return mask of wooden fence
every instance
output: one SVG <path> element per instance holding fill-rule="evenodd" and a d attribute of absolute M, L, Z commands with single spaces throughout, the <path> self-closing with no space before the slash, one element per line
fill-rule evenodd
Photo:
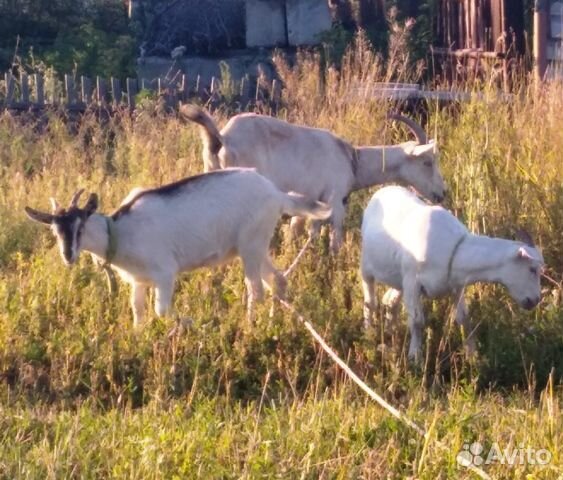
<path fill-rule="evenodd" d="M 178 75 L 172 80 L 161 78 L 152 81 L 127 78 L 124 85 L 118 78 L 105 79 L 100 77 L 93 79 L 82 76 L 78 79 L 67 73 L 62 81 L 53 76 L 47 77 L 40 74 L 21 74 L 19 78 L 10 73 L 5 73 L 3 89 L 0 86 L 0 110 L 39 110 L 49 107 L 61 107 L 71 111 L 82 112 L 89 108 L 105 108 L 109 110 L 123 108 L 134 110 L 139 92 L 151 92 L 163 99 L 168 108 L 176 108 L 180 101 L 185 102 L 192 99 L 213 103 L 227 100 L 240 103 L 244 108 L 253 102 L 265 102 L 275 106 L 279 103 L 281 96 L 281 87 L 278 80 L 267 81 L 259 80 L 253 84 L 247 77 L 238 82 L 230 82 L 224 86 L 217 78 L 212 78 L 209 85 L 204 85 L 198 75 L 190 83 L 187 74 Z"/>
<path fill-rule="evenodd" d="M 277 80 L 268 81 L 258 80 L 253 84 L 245 77 L 239 82 L 228 82 L 224 84 L 214 77 L 205 88 L 198 76 L 190 83 L 186 74 L 180 75 L 173 81 L 161 78 L 151 81 L 128 78 L 123 86 L 118 78 L 105 79 L 97 76 L 94 80 L 83 76 L 76 81 L 73 75 L 65 75 L 62 81 L 54 77 L 45 77 L 39 74 L 30 75 L 22 74 L 17 78 L 10 73 L 5 73 L 3 89 L 0 81 L 0 110 L 19 111 L 40 111 L 49 107 L 62 108 L 69 112 L 83 112 L 89 109 L 102 109 L 109 112 L 126 109 L 133 111 L 139 98 L 139 92 L 150 92 L 164 103 L 166 110 L 175 110 L 181 102 L 186 102 L 196 99 L 213 109 L 222 104 L 227 103 L 237 104 L 241 110 L 248 110 L 258 105 L 265 107 L 269 113 L 276 112 L 281 100 L 281 83 Z M 346 98 L 351 102 L 371 100 L 382 101 L 391 101 L 395 103 L 436 101 L 441 102 L 463 102 L 475 98 L 482 98 L 483 94 L 448 90 L 426 90 L 417 84 L 372 82 L 349 84 Z M 498 93 L 508 99 L 510 95 Z"/>

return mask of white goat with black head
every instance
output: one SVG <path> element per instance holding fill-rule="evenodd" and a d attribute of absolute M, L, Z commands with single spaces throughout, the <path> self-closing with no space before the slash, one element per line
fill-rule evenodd
<path fill-rule="evenodd" d="M 376 303 L 374 290 L 375 282 L 380 282 L 395 288 L 386 293 L 387 301 L 395 317 L 402 294 L 408 315 L 408 324 L 411 336 L 408 357 L 416 360 L 420 358 L 422 328 L 424 324 L 421 296 L 433 298 L 453 293 L 457 303 L 456 320 L 465 332 L 469 352 L 473 353 L 475 347 L 463 295 L 465 286 L 478 282 L 490 282 L 504 285 L 513 299 L 525 309 L 532 309 L 540 302 L 540 274 L 544 261 L 541 253 L 533 244 L 529 235 L 523 236 L 523 242 L 472 234 L 457 218 L 442 207 L 428 205 L 411 192 L 401 187 L 389 186 L 381 189 L 373 195 L 363 215 L 362 235 L 361 270 L 365 303 L 364 311 L 365 323 L 369 325 Z"/>
<path fill-rule="evenodd" d="M 148 287 L 156 288 L 155 311 L 160 317 L 170 311 L 176 275 L 181 272 L 220 264 L 238 255 L 243 262 L 248 293 L 248 311 L 251 318 L 254 301 L 261 301 L 263 296 L 263 283 L 283 298 L 286 279 L 272 264 L 268 254 L 269 244 L 276 224 L 282 214 L 301 215 L 315 219 L 329 218 L 331 212 L 327 205 L 306 199 L 299 195 L 283 193 L 270 181 L 251 169 L 229 169 L 187 178 L 171 184 L 148 190 L 134 189 L 110 217 L 96 213 L 99 200 L 93 192 L 82 209 L 77 205 L 82 189 L 74 195 L 68 209 L 61 209 L 53 201 L 53 213 L 45 213 L 26 207 L 26 213 L 31 219 L 50 226 L 57 239 L 63 260 L 69 265 L 74 263 L 83 249 L 95 257 L 110 264 L 132 288 L 131 302 L 135 327 L 142 323 L 145 312 L 145 295 Z"/>
<path fill-rule="evenodd" d="M 204 110 L 192 105 L 183 105 L 180 110 L 182 116 L 200 125 L 204 146 L 203 154 L 205 171 L 235 166 L 255 168 L 274 183 L 282 191 L 293 191 L 330 204 L 332 208 L 332 222 L 331 245 L 335 252 L 341 244 L 346 200 L 351 192 L 379 184 L 390 182 L 402 183 L 412 186 L 422 195 L 433 201 L 441 202 L 445 194 L 444 182 L 438 166 L 438 154 L 435 142 L 428 139 L 422 127 L 412 120 L 401 115 L 394 114 L 389 117 L 404 122 L 416 136 L 417 140 L 389 146 L 366 146 L 354 147 L 327 130 L 296 125 L 269 116 L 246 113 L 233 116 L 220 132 L 212 119 Z"/>

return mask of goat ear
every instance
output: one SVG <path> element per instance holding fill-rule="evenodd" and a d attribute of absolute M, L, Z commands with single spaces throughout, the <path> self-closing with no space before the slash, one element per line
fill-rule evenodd
<path fill-rule="evenodd" d="M 88 198 L 84 208 L 85 211 L 88 216 L 92 215 L 97 209 L 98 207 L 98 198 L 96 194 L 92 192 Z"/>
<path fill-rule="evenodd" d="M 515 235 L 516 239 L 532 247 L 536 247 L 535 246 L 534 242 L 530 234 L 526 230 L 522 229 L 518 229 L 517 231 L 516 229 Z"/>
<path fill-rule="evenodd" d="M 532 260 L 533 258 L 527 251 L 524 247 L 519 247 L 517 254 L 517 258 L 523 260 Z"/>
<path fill-rule="evenodd" d="M 40 223 L 49 225 L 53 222 L 54 216 L 50 214 L 38 211 L 29 207 L 25 207 L 25 211 L 28 217 L 32 220 Z"/>
<path fill-rule="evenodd" d="M 426 154 L 430 152 L 434 152 L 435 147 L 433 143 L 426 143 L 428 144 L 419 145 L 415 145 L 409 153 L 407 150 L 407 154 L 411 156 L 412 157 L 416 158 Z"/>
<path fill-rule="evenodd" d="M 403 144 L 403 149 L 405 153 L 408 157 L 411 157 L 415 155 L 415 151 L 416 145 L 414 142 L 407 142 Z"/>

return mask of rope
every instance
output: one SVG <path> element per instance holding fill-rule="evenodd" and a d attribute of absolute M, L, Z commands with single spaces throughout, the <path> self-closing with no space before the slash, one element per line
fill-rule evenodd
<path fill-rule="evenodd" d="M 312 236 L 309 236 L 309 237 L 304 245 L 291 264 L 285 271 L 282 275 L 286 278 L 291 274 L 296 267 L 299 261 L 312 241 Z"/>
<path fill-rule="evenodd" d="M 111 268 L 111 263 L 117 251 L 117 234 L 116 236 L 114 221 L 111 217 L 105 216 L 108 239 L 108 244 L 104 262 L 101 266 L 105 273 L 109 291 L 111 296 L 117 295 L 119 288 L 114 271 Z"/>
<path fill-rule="evenodd" d="M 409 427 L 426 440 L 430 440 L 429 433 L 390 404 L 373 390 L 354 373 L 350 368 L 332 349 L 317 332 L 314 328 L 311 323 L 304 319 L 304 317 L 296 311 L 294 307 L 286 301 L 276 296 L 281 305 L 292 313 L 305 327 L 323 349 L 363 391 L 371 398 L 391 414 Z M 474 473 L 484 480 L 491 480 L 491 478 L 486 472 L 479 468 L 466 462 L 459 463 Z M 440 448 L 450 453 L 450 449 L 440 441 L 436 440 L 436 445 Z"/>

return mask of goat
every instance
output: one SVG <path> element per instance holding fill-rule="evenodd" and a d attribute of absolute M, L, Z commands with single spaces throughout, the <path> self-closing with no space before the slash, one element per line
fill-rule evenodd
<path fill-rule="evenodd" d="M 204 147 L 204 171 L 234 166 L 255 168 L 274 183 L 282 191 L 294 191 L 330 204 L 332 208 L 331 246 L 334 252 L 338 250 L 342 242 L 342 228 L 345 215 L 345 202 L 351 192 L 378 184 L 398 182 L 410 185 L 423 195 L 433 201 L 441 202 L 445 194 L 444 182 L 437 164 L 438 152 L 433 140 L 428 141 L 422 127 L 409 118 L 395 114 L 390 117 L 405 123 L 416 136 L 417 142 L 412 141 L 390 146 L 367 146 L 355 147 L 327 130 L 292 124 L 269 116 L 250 113 L 239 114 L 231 118 L 220 132 L 212 119 L 202 108 L 191 105 L 183 105 L 180 109 L 181 116 L 200 125 Z M 320 225 L 316 221 L 315 230 Z"/>
<path fill-rule="evenodd" d="M 411 336 L 408 354 L 410 359 L 419 360 L 421 346 L 421 332 L 424 320 L 420 295 L 433 299 L 452 292 L 457 300 L 456 321 L 464 331 L 468 353 L 474 353 L 475 346 L 464 300 L 464 287 L 477 282 L 487 282 L 504 284 L 513 299 L 525 309 L 532 309 L 540 302 L 540 275 L 544 259 L 528 235 L 523 237 L 523 242 L 472 234 L 467 229 L 455 216 L 442 207 L 428 205 L 411 192 L 399 186 L 389 186 L 381 189 L 373 195 L 363 215 L 362 230 L 361 270 L 364 298 L 364 321 L 366 326 L 370 324 L 375 306 L 374 287 L 376 280 L 393 288 L 385 295 L 394 317 L 402 295 L 408 315 L 408 324 Z"/>
<path fill-rule="evenodd" d="M 95 257 L 110 264 L 132 288 L 131 299 L 135 327 L 142 324 L 145 312 L 145 295 L 148 287 L 155 287 L 155 312 L 160 317 L 170 311 L 175 279 L 178 273 L 202 267 L 209 267 L 223 263 L 238 255 L 243 261 L 248 299 L 248 317 L 252 319 L 253 303 L 263 299 L 263 283 L 283 299 L 286 279 L 272 264 L 268 254 L 269 245 L 276 223 L 282 214 L 302 215 L 315 219 L 329 218 L 331 211 L 326 204 L 309 200 L 300 195 L 283 193 L 270 181 L 252 169 L 227 169 L 221 171 L 198 175 L 153 189 L 134 189 L 114 213 L 108 216 L 97 213 L 98 199 L 96 193 L 91 193 L 83 209 L 77 206 L 82 189 L 74 195 L 67 210 L 62 209 L 53 200 L 53 213 L 45 213 L 26 207 L 25 211 L 31 219 L 50 226 L 57 240 L 63 260 L 68 265 L 75 263 L 81 250 L 89 251 Z"/>

